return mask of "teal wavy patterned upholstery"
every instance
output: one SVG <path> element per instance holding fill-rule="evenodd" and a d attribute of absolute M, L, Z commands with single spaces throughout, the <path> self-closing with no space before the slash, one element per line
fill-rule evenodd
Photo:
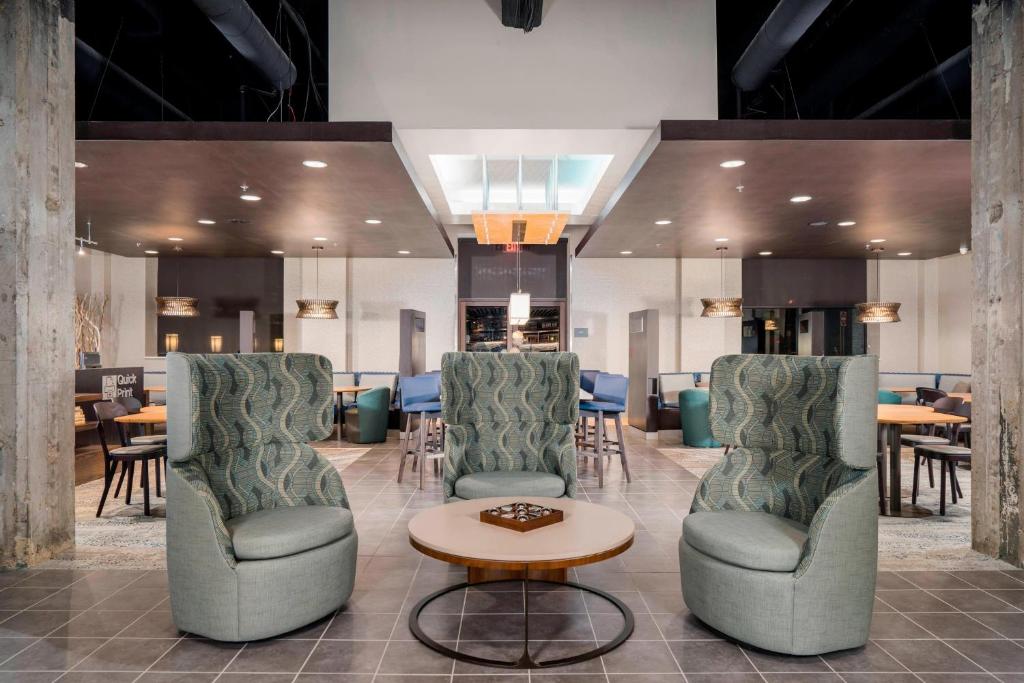
<path fill-rule="evenodd" d="M 577 356 L 571 353 L 446 353 L 442 360 L 442 414 L 447 424 L 444 488 L 446 498 L 454 496 L 455 481 L 460 477 L 474 472 L 507 471 L 540 471 L 560 475 L 566 482 L 566 495 L 574 498 L 577 486 L 575 446 L 573 428 L 578 416 L 579 364 Z"/>
<path fill-rule="evenodd" d="M 874 466 L 875 414 L 877 372 L 870 374 L 878 362 L 870 357 L 823 357 L 748 355 L 722 356 L 712 366 L 710 394 L 710 422 L 715 439 L 723 443 L 773 451 L 790 451 L 843 460 L 854 467 L 865 468 Z"/>
<path fill-rule="evenodd" d="M 193 455 L 242 447 L 254 448 L 272 441 L 308 441 L 326 438 L 331 432 L 333 421 L 333 394 L 331 365 L 326 358 L 313 354 L 266 354 L 245 354 L 187 355 L 192 390 L 192 440 L 188 454 Z"/>
<path fill-rule="evenodd" d="M 847 466 L 840 461 L 796 452 L 770 451 L 740 447 L 732 450 L 703 476 L 695 495 L 690 511 L 729 510 L 760 511 L 788 518 L 809 526 L 818 509 L 834 490 L 865 476 L 863 471 Z"/>
<path fill-rule="evenodd" d="M 220 501 L 210 485 L 206 472 L 202 465 L 195 460 L 176 462 L 171 465 L 198 497 L 206 503 L 218 546 L 226 562 L 233 568 L 237 563 L 229 533 L 224 522 L 225 515 Z"/>

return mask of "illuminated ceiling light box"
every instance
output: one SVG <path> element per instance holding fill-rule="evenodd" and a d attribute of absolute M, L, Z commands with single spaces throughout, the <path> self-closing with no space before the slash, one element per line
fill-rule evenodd
<path fill-rule="evenodd" d="M 472 218 L 477 241 L 482 244 L 555 244 L 563 232 L 570 214 L 556 212 L 534 213 L 521 212 L 513 213 L 489 212 L 473 212 Z"/>

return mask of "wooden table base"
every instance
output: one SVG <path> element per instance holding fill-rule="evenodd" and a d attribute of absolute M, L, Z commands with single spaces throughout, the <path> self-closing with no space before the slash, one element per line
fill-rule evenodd
<path fill-rule="evenodd" d="M 491 581 L 500 581 L 523 580 L 528 572 L 528 579 L 561 583 L 567 582 L 567 569 L 531 569 L 527 572 L 523 570 L 510 570 L 468 567 L 467 583 L 474 584 Z"/>

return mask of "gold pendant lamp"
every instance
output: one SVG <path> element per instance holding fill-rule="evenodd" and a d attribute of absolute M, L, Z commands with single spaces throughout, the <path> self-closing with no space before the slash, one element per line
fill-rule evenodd
<path fill-rule="evenodd" d="M 173 248 L 176 253 L 176 296 L 155 296 L 157 314 L 162 317 L 181 317 L 190 318 L 199 317 L 198 304 L 198 298 L 192 297 L 182 297 L 179 290 L 180 282 L 180 259 L 181 246 Z"/>
<path fill-rule="evenodd" d="M 742 297 L 725 297 L 725 288 L 724 259 L 727 247 L 722 246 L 715 249 L 720 254 L 720 275 L 721 281 L 720 292 L 721 296 L 712 298 L 702 298 L 701 302 L 704 307 L 700 317 L 709 318 L 719 318 L 742 317 Z"/>
<path fill-rule="evenodd" d="M 302 319 L 338 319 L 337 312 L 338 300 L 323 299 L 319 298 L 319 254 L 323 247 L 315 244 L 312 248 L 315 254 L 316 272 L 316 296 L 312 298 L 306 298 L 295 300 L 299 308 L 295 318 Z"/>
<path fill-rule="evenodd" d="M 901 322 L 898 311 L 902 303 L 896 302 L 884 302 L 875 300 L 856 304 L 858 322 L 867 324 L 874 323 L 890 323 Z M 876 285 L 877 299 L 881 299 L 880 262 L 880 257 L 884 247 L 869 247 L 876 258 Z"/>

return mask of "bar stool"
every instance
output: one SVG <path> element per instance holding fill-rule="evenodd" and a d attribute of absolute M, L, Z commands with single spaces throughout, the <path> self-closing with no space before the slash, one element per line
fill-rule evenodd
<path fill-rule="evenodd" d="M 444 457 L 443 448 L 444 429 L 441 420 L 440 375 L 430 374 L 413 377 L 399 377 L 399 390 L 401 411 L 407 417 L 401 441 L 401 455 L 397 481 L 402 482 L 407 454 L 413 454 L 412 468 L 414 472 L 419 466 L 419 488 L 423 490 L 425 461 L 430 458 L 434 463 L 435 475 L 439 472 L 438 461 Z M 417 448 L 410 448 L 410 441 L 412 437 L 412 421 L 418 415 L 417 433 L 418 443 Z"/>
<path fill-rule="evenodd" d="M 594 442 L 582 441 L 579 453 L 585 457 L 592 454 L 595 458 L 599 487 L 603 487 L 604 478 L 603 469 L 603 456 L 609 456 L 609 462 L 613 452 L 618 452 L 627 483 L 632 481 L 629 469 L 621 419 L 621 415 L 624 411 L 628 389 L 628 377 L 604 373 L 600 373 L 595 377 L 592 400 L 580 401 L 580 419 L 595 418 Z M 606 416 L 614 418 L 617 440 L 607 439 L 605 421 Z M 585 447 L 593 445 L 593 450 L 589 451 Z"/>
<path fill-rule="evenodd" d="M 580 370 L 580 401 L 591 400 L 593 397 L 594 386 L 596 378 L 600 371 L 596 370 Z M 578 448 L 587 442 L 588 434 L 588 423 L 586 417 L 581 416 L 577 424 L 576 435 L 576 442 Z"/>
<path fill-rule="evenodd" d="M 126 504 L 130 505 L 136 461 L 141 464 L 140 478 L 143 490 L 144 504 L 144 513 L 147 517 L 150 513 L 149 478 L 148 473 L 150 461 L 155 461 L 158 477 L 162 459 L 166 454 L 166 447 L 161 445 L 129 445 L 121 424 L 114 422 L 114 418 L 129 414 L 124 405 L 110 402 L 97 402 L 93 406 L 97 421 L 97 431 L 104 456 L 104 487 L 97 511 L 96 516 L 100 517 L 119 462 L 122 466 L 121 474 L 114 497 L 120 494 L 121 485 L 127 473 Z M 105 423 L 113 424 L 122 447 L 110 449 L 107 443 Z"/>

